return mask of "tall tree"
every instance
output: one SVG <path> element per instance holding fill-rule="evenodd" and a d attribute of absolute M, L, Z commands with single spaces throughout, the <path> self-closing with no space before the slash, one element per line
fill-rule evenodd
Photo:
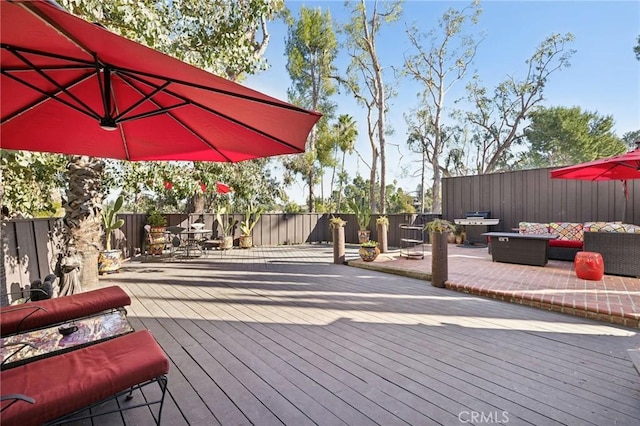
<path fill-rule="evenodd" d="M 638 129 L 638 130 L 626 132 L 622 137 L 623 142 L 625 143 L 630 150 L 639 149 L 640 149 L 640 129 Z"/>
<path fill-rule="evenodd" d="M 633 49 L 636 57 L 636 59 L 640 61 L 640 36 L 638 36 L 636 45 Z"/>
<path fill-rule="evenodd" d="M 475 168 L 479 174 L 488 173 L 501 169 L 507 169 L 512 166 L 515 156 L 511 147 L 523 143 L 523 135 L 521 129 L 529 112 L 543 100 L 543 91 L 551 75 L 555 72 L 569 66 L 569 60 L 575 51 L 566 47 L 574 39 L 570 33 L 564 35 L 554 34 L 545 39 L 526 62 L 528 67 L 525 79 L 519 80 L 512 76 L 499 83 L 490 96 L 487 89 L 481 86 L 477 77 L 467 86 L 468 98 L 473 110 L 462 113 L 464 119 L 474 128 L 475 134 L 472 138 L 478 153 Z"/>
<path fill-rule="evenodd" d="M 445 148 L 442 126 L 446 108 L 445 98 L 447 94 L 456 83 L 465 78 L 468 68 L 474 59 L 479 42 L 470 35 L 463 32 L 468 24 L 476 24 L 482 11 L 477 0 L 461 10 L 450 8 L 439 19 L 437 29 L 433 29 L 427 34 L 421 33 L 418 27 L 411 27 L 406 31 L 414 53 L 405 57 L 404 72 L 423 85 L 421 109 L 419 114 L 424 126 L 410 124 L 415 136 L 427 143 L 422 145 L 424 155 L 429 163 L 433 172 L 432 192 L 433 197 L 432 212 L 441 213 L 441 193 L 440 189 L 441 171 L 441 161 Z M 420 136 L 414 133 L 423 132 Z"/>
<path fill-rule="evenodd" d="M 315 198 L 314 189 L 319 171 L 332 150 L 326 145 L 331 142 L 328 123 L 336 106 L 330 99 L 336 90 L 331 75 L 335 73 L 334 61 L 337 54 L 337 43 L 330 12 L 323 13 L 320 8 L 312 9 L 301 6 L 298 21 L 290 22 L 286 46 L 286 53 L 288 57 L 287 68 L 292 81 L 292 86 L 289 90 L 289 100 L 302 107 L 323 113 L 323 117 L 311 133 L 307 142 L 306 153 L 286 162 L 286 167 L 294 172 L 305 175 L 309 189 L 308 208 L 310 212 L 315 211 Z M 325 142 L 320 147 L 319 142 Z"/>
<path fill-rule="evenodd" d="M 612 116 L 601 116 L 594 112 L 584 111 L 579 107 L 568 108 L 564 107 L 539 107 L 529 113 L 530 126 L 524 132 L 526 138 L 530 145 L 530 150 L 523 155 L 533 165 L 537 167 L 543 167 L 569 165 L 593 160 L 625 152 L 625 144 L 613 132 L 614 121 Z"/>
<path fill-rule="evenodd" d="M 355 143 L 358 133 L 356 124 L 352 116 L 346 114 L 338 116 L 338 121 L 335 125 L 334 128 L 336 140 L 336 155 L 338 149 L 341 151 L 342 155 L 340 163 L 340 170 L 338 174 L 338 186 L 335 212 L 340 212 L 341 207 L 343 186 L 346 182 L 345 161 L 346 155 L 352 153 L 355 146 Z M 331 193 L 334 194 L 334 185 L 333 178 L 332 176 Z"/>
<path fill-rule="evenodd" d="M 386 213 L 386 137 L 387 131 L 386 114 L 388 107 L 387 101 L 393 93 L 387 86 L 384 80 L 384 69 L 377 53 L 377 38 L 384 24 L 395 22 L 400 18 L 402 11 L 402 2 L 385 3 L 384 8 L 378 9 L 378 0 L 374 1 L 369 15 L 366 0 L 361 0 L 351 8 L 351 20 L 342 28 L 347 36 L 346 47 L 351 60 L 347 70 L 347 78 L 336 76 L 339 81 L 347 87 L 359 103 L 365 107 L 367 112 L 367 133 L 372 152 L 369 198 L 372 212 Z M 377 181 L 378 158 L 380 159 L 379 202 L 376 202 L 375 186 Z"/>

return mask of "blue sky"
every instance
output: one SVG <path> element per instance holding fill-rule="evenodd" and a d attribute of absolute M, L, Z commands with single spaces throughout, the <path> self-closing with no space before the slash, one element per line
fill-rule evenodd
<path fill-rule="evenodd" d="M 571 60 L 571 67 L 552 74 L 545 90 L 544 106 L 579 106 L 583 109 L 614 117 L 616 133 L 620 136 L 626 132 L 640 129 L 640 61 L 635 59 L 633 48 L 640 31 L 640 1 L 486 1 L 481 3 L 483 11 L 475 31 L 485 33 L 485 38 L 479 47 L 473 67 L 486 87 L 491 88 L 507 76 L 524 77 L 526 70 L 525 60 L 535 51 L 536 46 L 552 33 L 571 33 L 576 37 L 570 47 L 576 51 Z M 406 25 L 415 23 L 425 32 L 435 27 L 438 19 L 447 8 L 461 9 L 470 3 L 463 1 L 406 1 L 402 21 L 386 26 L 379 37 L 378 53 L 386 70 L 386 82 L 392 83 L 398 95 L 390 101 L 389 121 L 395 133 L 388 138 L 389 152 L 387 182 L 395 181 L 408 192 L 414 190 L 420 179 L 413 176 L 418 168 L 417 157 L 404 149 L 406 138 L 406 126 L 403 115 L 418 105 L 416 94 L 420 87 L 408 79 L 395 80 L 390 67 L 401 67 L 404 55 L 411 52 L 405 34 Z M 271 39 L 266 56 L 272 68 L 246 80 L 243 84 L 281 99 L 286 99 L 289 85 L 284 45 L 287 27 L 279 22 L 270 24 Z M 344 93 L 334 99 L 339 105 L 337 115 L 349 113 L 358 121 L 360 133 L 356 146 L 365 160 L 370 158 L 369 144 L 365 137 L 365 118 L 363 109 Z M 344 23 L 350 17 L 343 1 L 285 1 L 295 18 L 302 5 L 330 10 L 334 21 Z M 350 160 L 350 174 L 360 173 L 367 177 L 368 169 L 354 156 Z M 291 189 L 295 200 L 302 202 L 306 190 L 300 182 Z M 447 98 L 449 103 L 464 94 L 464 83 L 459 83 L 457 87 Z M 341 71 L 346 67 L 347 56 L 341 56 L 336 64 Z"/>

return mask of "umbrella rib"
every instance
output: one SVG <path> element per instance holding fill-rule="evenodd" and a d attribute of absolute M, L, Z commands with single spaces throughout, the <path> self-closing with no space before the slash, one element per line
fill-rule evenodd
<path fill-rule="evenodd" d="M 243 99 L 279 108 L 303 113 L 307 115 L 311 114 L 320 115 L 319 113 L 306 110 L 298 106 L 276 100 L 272 101 L 238 93 L 209 86 L 172 78 L 160 75 L 137 70 L 133 70 L 121 67 L 115 67 L 120 73 L 124 73 L 132 77 L 135 75 L 162 80 L 202 90 L 226 95 L 230 97 Z M 214 77 L 223 78 L 212 74 L 210 75 Z M 146 82 L 139 77 L 137 77 L 138 80 Z M 228 80 L 224 80 L 227 82 L 232 82 Z M 245 87 L 238 84 L 241 87 Z"/>
<path fill-rule="evenodd" d="M 95 68 L 95 64 L 93 61 L 85 60 L 78 58 L 66 56 L 50 52 L 46 52 L 39 50 L 33 49 L 2 43 L 0 48 L 13 52 L 20 52 L 28 54 L 66 61 L 75 64 L 80 64 L 78 66 L 83 66 L 93 69 Z M 57 69 L 58 66 L 51 65 L 49 66 L 45 65 L 40 68 L 45 69 Z M 75 68 L 77 66 L 66 65 L 59 65 L 64 68 L 64 67 Z"/>
<path fill-rule="evenodd" d="M 127 121 L 132 118 L 122 119 L 120 118 L 124 116 L 139 106 L 144 102 L 149 99 L 150 99 L 156 94 L 165 88 L 171 83 L 167 82 L 159 87 L 149 94 L 144 96 L 128 108 L 120 113 L 114 118 L 118 121 Z M 143 118 L 142 116 L 138 118 Z"/>
<path fill-rule="evenodd" d="M 86 111 L 95 113 L 97 118 L 99 115 L 93 111 L 90 107 L 77 97 L 68 91 L 66 87 L 64 87 L 52 78 L 37 67 L 30 61 L 20 53 L 11 49 L 7 49 L 12 53 L 19 59 L 39 75 L 54 86 L 59 89 L 58 93 L 61 91 L 74 100 L 80 105 L 86 109 Z M 27 83 L 16 77 L 13 79 L 19 82 L 32 88 L 33 89 L 34 87 Z M 50 98 L 59 100 L 64 103 L 67 103 L 61 100 L 53 97 Z M 47 93 L 39 90 L 38 91 L 42 93 Z M 81 80 L 85 78 L 85 76 L 82 76 Z M 71 105 L 69 102 L 67 105 Z"/>
<path fill-rule="evenodd" d="M 164 92 L 183 101 L 223 118 L 232 122 L 242 127 L 268 138 L 280 144 L 288 147 L 296 151 L 301 151 L 297 147 L 279 138 L 247 124 L 225 114 L 188 99 L 170 90 L 165 89 Z M 130 72 L 120 70 L 120 73 L 148 85 L 152 87 L 159 87 L 155 84 L 143 79 L 137 75 L 129 73 Z M 310 112 L 304 111 L 308 114 Z"/>
<path fill-rule="evenodd" d="M 24 2 L 19 5 L 28 10 L 69 40 L 79 48 L 92 57 L 94 56 L 92 51 L 88 48 L 75 37 L 63 28 L 59 26 L 57 22 L 53 21 L 50 17 L 40 10 L 37 5 L 33 4 L 29 4 L 32 2 Z M 65 9 L 59 8 L 63 11 Z"/>
<path fill-rule="evenodd" d="M 234 162 L 217 148 L 209 143 L 205 138 L 185 123 L 177 118 L 172 114 L 168 111 L 163 111 L 163 107 L 154 100 L 149 97 L 149 102 L 150 102 L 157 106 L 159 109 L 151 113 L 150 116 L 165 113 L 190 132 L 207 146 L 215 151 L 228 162 L 231 163 Z M 134 90 L 143 96 L 145 94 L 135 84 L 127 79 L 121 76 L 124 83 L 128 85 Z M 126 150 L 126 140 L 124 136 L 124 128 L 121 132 L 125 145 Z M 156 86 L 149 83 L 144 82 L 152 87 Z M 179 99 L 182 99 L 180 96 Z M 185 102 L 187 101 L 183 99 Z"/>
<path fill-rule="evenodd" d="M 56 83 L 52 83 L 59 89 L 53 93 L 49 93 L 32 84 L 25 81 L 10 73 L 5 72 L 3 69 L 1 73 L 18 82 L 43 95 L 45 95 L 6 117 L 2 117 L 1 123 L 3 124 L 13 119 L 39 104 L 44 102 L 49 99 L 57 101 L 79 112 L 97 120 L 100 118 L 98 114 L 92 110 L 82 102 L 79 101 L 81 105 L 85 106 L 88 110 L 85 110 L 70 102 L 59 98 L 55 96 L 61 92 L 67 93 L 66 90 Z M 91 76 L 89 75 L 83 75 L 75 80 L 71 81 L 68 85 L 69 88 L 85 80 Z"/>

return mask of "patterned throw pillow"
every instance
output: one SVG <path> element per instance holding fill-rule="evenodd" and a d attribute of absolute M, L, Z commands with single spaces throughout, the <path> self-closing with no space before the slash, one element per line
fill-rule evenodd
<path fill-rule="evenodd" d="M 600 232 L 598 231 L 607 232 L 626 232 L 619 229 L 622 229 L 618 225 L 622 225 L 622 222 L 618 221 L 614 222 L 586 222 L 584 226 L 584 232 Z"/>
<path fill-rule="evenodd" d="M 619 232 L 623 233 L 627 232 L 627 230 L 623 224 L 619 223 L 607 222 L 604 226 L 599 229 L 599 232 Z"/>
<path fill-rule="evenodd" d="M 631 224 L 623 224 L 623 225 L 628 233 L 640 233 L 640 226 Z"/>
<path fill-rule="evenodd" d="M 552 222 L 550 224 L 550 233 L 559 235 L 558 240 L 571 241 L 583 241 L 583 223 Z"/>
<path fill-rule="evenodd" d="M 607 224 L 607 222 L 585 222 L 584 227 L 584 232 L 596 232 L 600 230 L 601 228 Z"/>
<path fill-rule="evenodd" d="M 519 222 L 519 233 L 522 234 L 535 234 L 533 235 L 548 234 L 549 232 L 549 224 L 545 223 L 541 223 Z"/>

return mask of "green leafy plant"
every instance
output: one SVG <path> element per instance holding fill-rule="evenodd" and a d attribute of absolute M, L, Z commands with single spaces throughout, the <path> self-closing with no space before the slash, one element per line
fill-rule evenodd
<path fill-rule="evenodd" d="M 119 212 L 123 205 L 124 200 L 121 194 L 115 201 L 114 203 L 105 206 L 102 213 L 102 219 L 105 232 L 105 236 L 106 248 L 107 251 L 111 250 L 111 235 L 113 230 L 121 228 L 125 223 L 123 219 L 117 219 L 116 215 Z"/>
<path fill-rule="evenodd" d="M 371 211 L 368 205 L 359 205 L 355 201 L 351 200 L 349 204 L 351 208 L 355 213 L 359 228 L 360 231 L 366 231 L 369 224 L 371 216 Z"/>
<path fill-rule="evenodd" d="M 456 225 L 454 226 L 454 230 L 453 232 L 455 236 L 462 236 L 464 233 L 465 229 L 463 225 Z"/>
<path fill-rule="evenodd" d="M 384 225 L 389 226 L 389 220 L 387 216 L 386 215 L 382 215 L 384 216 L 381 216 L 376 219 L 376 223 L 379 225 Z"/>
<path fill-rule="evenodd" d="M 238 223 L 235 221 L 227 214 L 227 207 L 224 206 L 219 208 L 218 212 L 216 214 L 216 219 L 221 229 L 222 237 L 224 238 L 230 235 L 234 227 Z"/>
<path fill-rule="evenodd" d="M 167 224 L 166 218 L 159 211 L 155 209 L 152 209 L 147 212 L 147 216 L 146 220 L 148 225 L 152 227 L 159 227 L 166 226 Z"/>
<path fill-rule="evenodd" d="M 263 207 L 254 208 L 250 207 L 245 213 L 245 220 L 240 222 L 240 230 L 243 235 L 250 235 L 253 229 L 257 223 L 260 217 L 263 212 Z"/>
<path fill-rule="evenodd" d="M 456 227 L 450 222 L 446 220 L 436 218 L 425 225 L 424 229 L 431 233 L 435 232 L 439 233 L 454 232 Z"/>
<path fill-rule="evenodd" d="M 342 227 L 346 225 L 347 221 L 346 221 L 339 217 L 332 215 L 332 216 L 329 221 L 331 228 L 336 229 Z"/>
<path fill-rule="evenodd" d="M 373 240 L 369 240 L 369 241 L 362 243 L 361 242 L 361 247 L 368 247 L 372 248 L 377 247 L 378 243 L 377 242 Z"/>

